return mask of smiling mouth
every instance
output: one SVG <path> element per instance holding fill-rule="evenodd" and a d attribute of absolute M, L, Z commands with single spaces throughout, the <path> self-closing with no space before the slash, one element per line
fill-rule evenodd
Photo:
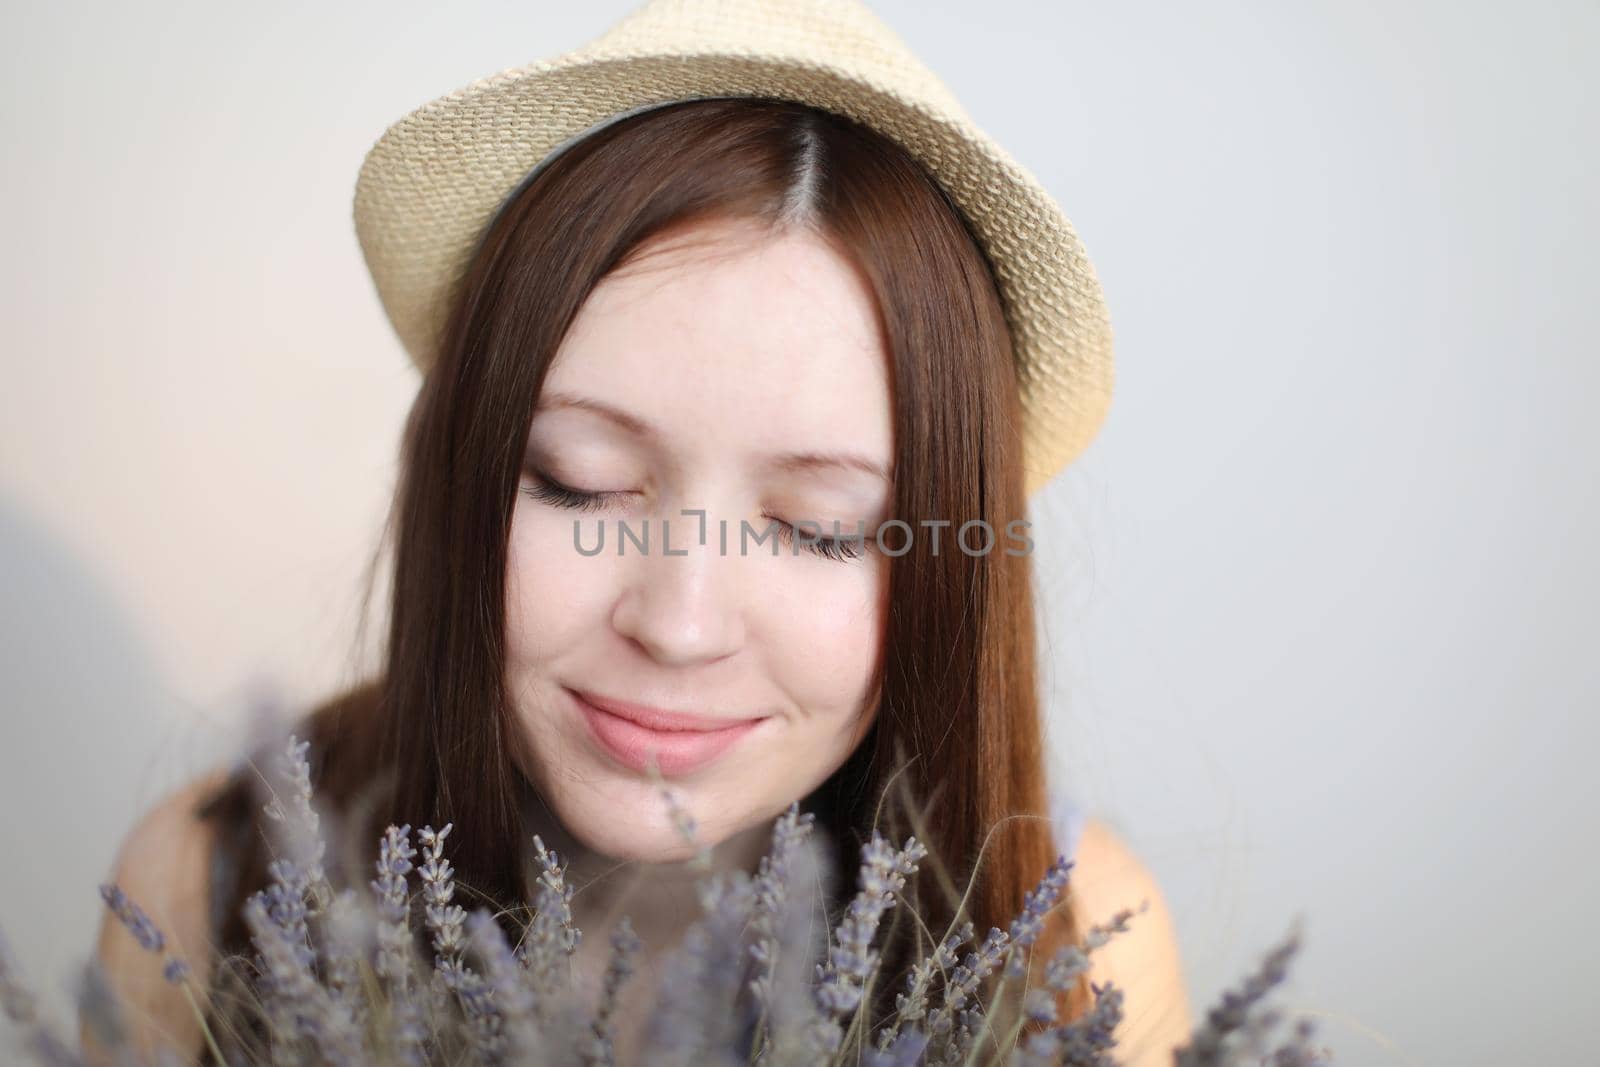
<path fill-rule="evenodd" d="M 716 715 L 671 710 L 599 695 L 585 691 L 569 690 L 576 697 L 592 707 L 656 732 L 714 732 L 742 726 L 768 716 Z"/>
<path fill-rule="evenodd" d="M 721 719 L 673 712 L 595 697 L 568 688 L 568 692 L 582 718 L 592 741 L 616 762 L 637 773 L 646 773 L 653 762 L 663 777 L 687 775 L 715 763 L 768 718 Z"/>

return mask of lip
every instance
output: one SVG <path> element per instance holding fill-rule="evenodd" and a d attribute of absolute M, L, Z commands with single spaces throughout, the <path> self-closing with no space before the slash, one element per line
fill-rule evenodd
<path fill-rule="evenodd" d="M 611 699 L 567 689 L 594 742 L 615 760 L 634 772 L 646 773 L 653 757 L 663 777 L 687 775 L 714 763 L 766 719 L 762 718 L 725 719 L 681 713 Z"/>

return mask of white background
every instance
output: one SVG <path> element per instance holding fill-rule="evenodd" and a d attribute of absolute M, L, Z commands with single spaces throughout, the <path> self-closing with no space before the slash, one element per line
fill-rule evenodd
<path fill-rule="evenodd" d="M 1097 262 L 1117 330 L 1119 374 L 1112 414 L 1095 446 L 1035 502 L 1055 745 L 1076 795 L 1119 830 L 1158 876 L 1175 911 L 1197 1007 L 1208 1003 L 1302 915 L 1307 939 L 1284 1003 L 1312 1012 L 1342 1064 L 1576 1063 L 1592 1054 L 1599 824 L 1590 773 L 1596 744 L 1597 455 L 1597 75 L 1600 10 L 1588 3 L 940 3 L 880 0 L 872 5 L 953 88 L 975 118 L 1060 198 Z M 630 5 L 590 4 L 8 5 L 4 43 L 0 421 L 0 803 L 0 923 L 32 977 L 54 991 L 89 950 L 101 906 L 94 888 L 136 812 L 229 750 L 245 692 L 261 677 L 306 702 L 350 681 L 357 586 L 392 488 L 399 427 L 416 381 L 375 299 L 351 229 L 350 198 L 361 157 L 391 120 L 479 76 L 561 52 L 600 32 Z"/>

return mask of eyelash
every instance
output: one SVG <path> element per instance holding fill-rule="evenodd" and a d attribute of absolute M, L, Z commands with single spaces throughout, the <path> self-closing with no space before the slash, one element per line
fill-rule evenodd
<path fill-rule="evenodd" d="M 534 499 L 558 507 L 587 512 L 602 510 L 616 499 L 630 495 L 621 491 L 590 492 L 573 489 L 542 473 L 532 472 L 536 483 L 521 490 Z M 819 538 L 806 545 L 807 549 L 820 557 L 839 562 L 847 562 L 861 558 L 865 550 L 865 541 L 859 538 Z M 793 525 L 771 516 L 764 516 L 779 524 L 778 536 L 785 547 L 792 546 L 797 531 Z"/>
<path fill-rule="evenodd" d="M 546 475 L 535 473 L 536 484 L 522 488 L 524 492 L 534 499 L 554 506 L 583 511 L 599 511 L 618 498 L 630 495 L 621 491 L 593 492 L 580 491 L 564 485 Z"/>
<path fill-rule="evenodd" d="M 807 543 L 807 549 L 817 555 L 830 560 L 841 562 L 849 562 L 860 558 L 864 554 L 865 542 L 860 538 L 831 538 L 819 537 Z M 797 530 L 793 525 L 771 516 L 765 516 L 779 525 L 779 538 L 786 547 L 792 546 Z"/>

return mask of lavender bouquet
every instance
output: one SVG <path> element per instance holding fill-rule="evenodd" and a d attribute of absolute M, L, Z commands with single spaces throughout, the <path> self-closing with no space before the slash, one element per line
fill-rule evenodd
<path fill-rule="evenodd" d="M 163 976 L 189 998 L 213 1062 L 234 1067 L 430 1067 L 454 1065 L 610 1067 L 615 1064 L 618 1003 L 642 945 L 625 916 L 615 927 L 599 992 L 588 1005 L 573 991 L 568 964 L 579 946 L 562 859 L 534 836 L 539 874 L 531 921 L 514 947 L 491 912 L 461 908 L 445 846 L 453 825 L 417 831 L 421 865 L 409 825 L 386 828 L 368 893 L 329 885 L 305 745 L 291 735 L 278 767 L 283 788 L 264 809 L 276 831 L 269 886 L 247 899 L 244 913 L 256 955 L 243 970 L 214 959 L 219 982 L 202 989 L 188 963 L 167 953 L 165 936 L 115 884 L 100 887 L 104 901 L 146 950 L 164 956 Z M 1036 967 L 1029 960 L 1045 919 L 1066 889 L 1071 862 L 1059 856 L 1007 930 L 991 929 L 980 942 L 965 921 L 911 968 L 890 1018 L 868 1018 L 880 957 L 874 946 L 878 927 L 928 853 L 913 836 L 897 847 L 876 832 L 862 850 L 856 893 L 840 923 L 818 945 L 813 919 L 822 858 L 810 816 L 794 805 L 774 822 L 771 848 L 755 873 L 706 873 L 699 886 L 702 915 L 664 958 L 662 980 L 645 1022 L 641 1060 L 651 1064 L 908 1067 L 919 1064 L 1114 1067 L 1124 994 L 1114 984 L 1093 985 L 1093 1008 L 1074 1020 L 1057 1019 L 1057 1000 L 1089 967 L 1089 958 L 1138 914 L 1125 909 Z M 1175 1067 L 1263 1064 L 1294 1067 L 1328 1064 L 1304 1018 L 1278 1039 L 1282 1014 L 1265 999 L 1284 979 L 1301 937 L 1293 930 L 1236 989 L 1226 992 L 1173 1060 Z M 18 1049 L 39 1066 L 63 1067 L 88 1063 L 43 1016 L 0 943 L 0 999 Z M 152 1060 L 133 1050 L 118 1000 L 92 960 L 79 995 L 80 1017 L 111 1064 L 180 1063 L 174 1052 Z M 225 991 L 230 976 L 238 1024 L 212 1026 L 200 1005 Z M 694 843 L 694 821 L 663 792 L 682 834 Z M 412 926 L 413 883 L 422 895 L 425 931 Z M 1006 1013 L 1000 1003 L 1008 990 L 1021 1009 Z M 423 935 L 433 958 L 417 948 Z"/>

